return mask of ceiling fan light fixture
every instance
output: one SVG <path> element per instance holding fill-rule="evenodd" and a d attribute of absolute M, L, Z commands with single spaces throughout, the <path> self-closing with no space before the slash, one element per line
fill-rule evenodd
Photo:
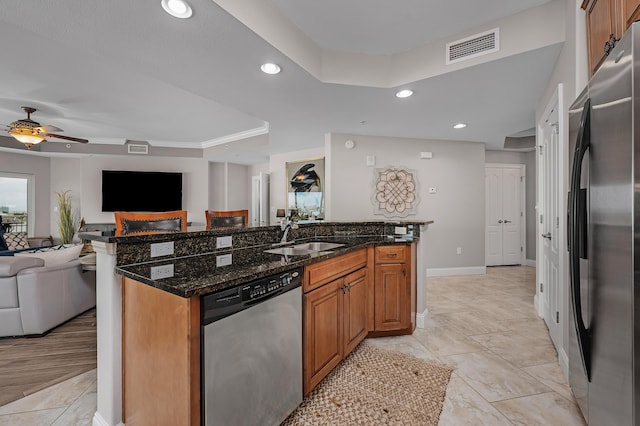
<path fill-rule="evenodd" d="M 28 129 L 13 129 L 9 131 L 10 135 L 20 142 L 28 146 L 42 142 L 45 138 L 41 135 Z"/>
<path fill-rule="evenodd" d="M 277 64 L 273 63 L 265 63 L 261 65 L 261 69 L 264 73 L 273 75 L 279 73 L 281 69 L 280 68 Z"/>
<path fill-rule="evenodd" d="M 175 17 L 184 19 L 192 17 L 193 12 L 191 8 L 188 3 L 183 0 L 161 0 L 161 4 L 164 10 L 169 14 Z"/>

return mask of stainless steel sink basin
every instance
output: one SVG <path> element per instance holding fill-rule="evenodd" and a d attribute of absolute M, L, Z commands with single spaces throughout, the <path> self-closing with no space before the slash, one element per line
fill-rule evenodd
<path fill-rule="evenodd" d="M 275 254 L 291 256 L 309 255 L 310 254 L 316 253 L 316 250 L 312 250 L 303 248 L 295 247 L 281 247 L 265 250 L 265 252 Z"/>
<path fill-rule="evenodd" d="M 315 251 L 323 251 L 332 250 L 336 248 L 344 246 L 344 244 L 333 243 L 327 242 L 310 242 L 308 243 L 297 244 L 293 246 L 294 248 L 305 249 Z"/>

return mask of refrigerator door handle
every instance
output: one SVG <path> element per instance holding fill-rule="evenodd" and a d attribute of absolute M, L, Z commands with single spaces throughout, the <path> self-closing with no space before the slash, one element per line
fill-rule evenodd
<path fill-rule="evenodd" d="M 586 190 L 581 190 L 580 185 L 582 170 L 582 163 L 585 155 L 590 146 L 590 122 L 591 102 L 588 98 L 583 107 L 573 160 L 571 175 L 568 211 L 568 229 L 570 276 L 571 288 L 570 294 L 571 298 L 579 347 L 587 378 L 590 382 L 591 374 L 591 330 L 586 328 L 583 320 L 580 290 L 580 257 L 587 258 L 587 208 L 586 201 L 587 197 Z"/>

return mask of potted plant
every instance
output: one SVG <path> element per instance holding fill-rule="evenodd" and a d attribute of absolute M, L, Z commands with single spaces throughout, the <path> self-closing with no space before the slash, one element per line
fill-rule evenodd
<path fill-rule="evenodd" d="M 76 233 L 79 228 L 79 220 L 77 214 L 75 214 L 72 207 L 70 190 L 60 192 L 56 192 L 58 200 L 58 228 L 62 244 L 71 244 Z"/>

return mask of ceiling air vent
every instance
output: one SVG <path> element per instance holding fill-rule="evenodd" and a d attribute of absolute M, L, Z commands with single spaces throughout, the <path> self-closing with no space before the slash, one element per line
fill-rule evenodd
<path fill-rule="evenodd" d="M 131 144 L 131 143 L 127 145 L 127 150 L 128 154 L 148 154 L 148 145 L 140 144 Z"/>
<path fill-rule="evenodd" d="M 496 28 L 489 31 L 481 33 L 459 40 L 452 42 L 446 44 L 446 63 L 449 64 L 494 52 L 499 51 L 499 29 Z"/>

